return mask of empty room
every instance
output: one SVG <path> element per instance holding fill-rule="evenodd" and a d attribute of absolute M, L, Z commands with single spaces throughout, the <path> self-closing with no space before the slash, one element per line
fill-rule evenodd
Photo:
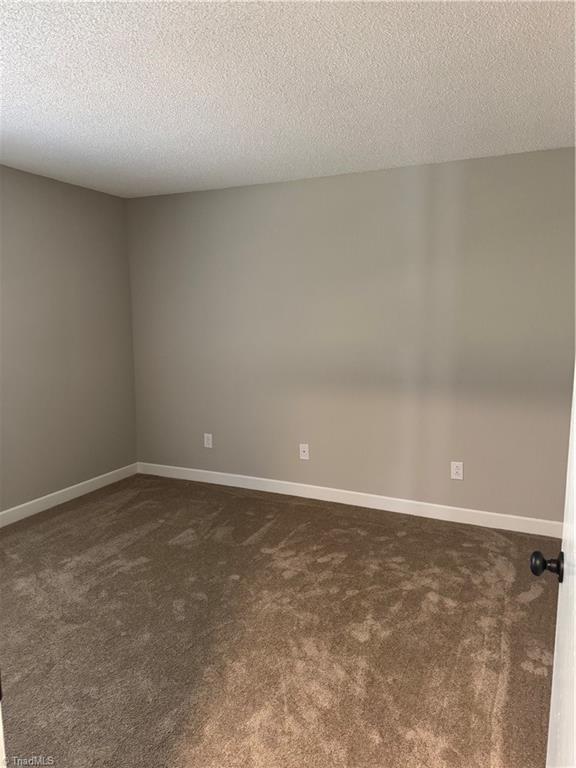
<path fill-rule="evenodd" d="M 573 2 L 136 2 L 4 2 L 0 7 L 0 765 L 102 768 L 576 768 L 576 610 L 574 470 L 575 31 Z"/>

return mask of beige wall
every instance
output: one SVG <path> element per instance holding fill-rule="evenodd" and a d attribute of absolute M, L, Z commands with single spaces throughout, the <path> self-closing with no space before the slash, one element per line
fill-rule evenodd
<path fill-rule="evenodd" d="M 0 293 L 1 347 L 0 385 L 1 469 L 0 484 L 2 508 L 8 508 L 135 461 L 135 438 L 129 272 L 126 248 L 125 203 L 120 199 L 3 167 L 1 174 Z"/>
<path fill-rule="evenodd" d="M 560 150 L 278 184 L 129 201 L 139 460 L 283 479 L 559 521 L 562 517 L 573 342 L 574 191 L 572 150 Z M 449 460 L 465 461 L 465 481 L 449 481 Z M 311 461 L 298 461 L 298 442 L 310 442 Z M 214 449 L 202 448 L 203 431 L 214 433 Z"/>
<path fill-rule="evenodd" d="M 128 246 L 131 260 L 139 460 L 298 481 L 406 498 L 557 520 L 562 516 L 573 340 L 574 191 L 572 150 L 559 150 L 297 182 L 127 201 L 9 169 L 1 169 L 1 502 L 4 509 L 130 463 L 136 459 Z M 449 481 L 449 460 L 465 460 L 465 482 Z M 311 461 L 298 461 L 298 442 L 310 442 Z M 214 449 L 202 448 L 204 431 L 214 432 Z"/>

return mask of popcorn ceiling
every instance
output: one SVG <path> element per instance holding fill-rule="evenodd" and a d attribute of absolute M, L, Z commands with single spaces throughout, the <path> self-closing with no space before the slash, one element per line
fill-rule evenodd
<path fill-rule="evenodd" d="M 1 7 L 3 51 L 2 163 L 121 196 L 131 197 L 280 181 L 573 145 L 574 86 L 573 3 L 81 3 L 7 3 Z"/>

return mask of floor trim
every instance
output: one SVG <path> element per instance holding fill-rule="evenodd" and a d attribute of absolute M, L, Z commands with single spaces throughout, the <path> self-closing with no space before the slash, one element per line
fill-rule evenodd
<path fill-rule="evenodd" d="M 87 480 L 5 510 L 0 511 L 0 528 L 45 510 L 76 498 L 137 473 L 138 464 L 134 463 Z"/>
<path fill-rule="evenodd" d="M 562 523 L 553 521 L 436 504 L 390 497 L 374 494 L 251 476 L 139 462 L 138 473 L 251 489 L 339 503 L 436 519 L 498 529 L 562 538 Z"/>

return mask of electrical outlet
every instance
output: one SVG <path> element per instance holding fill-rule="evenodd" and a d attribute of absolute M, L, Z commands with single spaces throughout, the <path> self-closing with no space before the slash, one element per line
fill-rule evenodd
<path fill-rule="evenodd" d="M 299 443 L 299 456 L 300 460 L 309 460 L 310 456 L 309 451 L 309 444 L 305 443 L 301 443 L 300 445 Z"/>
<path fill-rule="evenodd" d="M 450 466 L 450 474 L 451 480 L 463 480 L 463 461 L 451 461 Z"/>
<path fill-rule="evenodd" d="M 213 446 L 213 437 L 212 433 L 204 433 L 204 447 L 207 448 L 211 449 Z"/>

